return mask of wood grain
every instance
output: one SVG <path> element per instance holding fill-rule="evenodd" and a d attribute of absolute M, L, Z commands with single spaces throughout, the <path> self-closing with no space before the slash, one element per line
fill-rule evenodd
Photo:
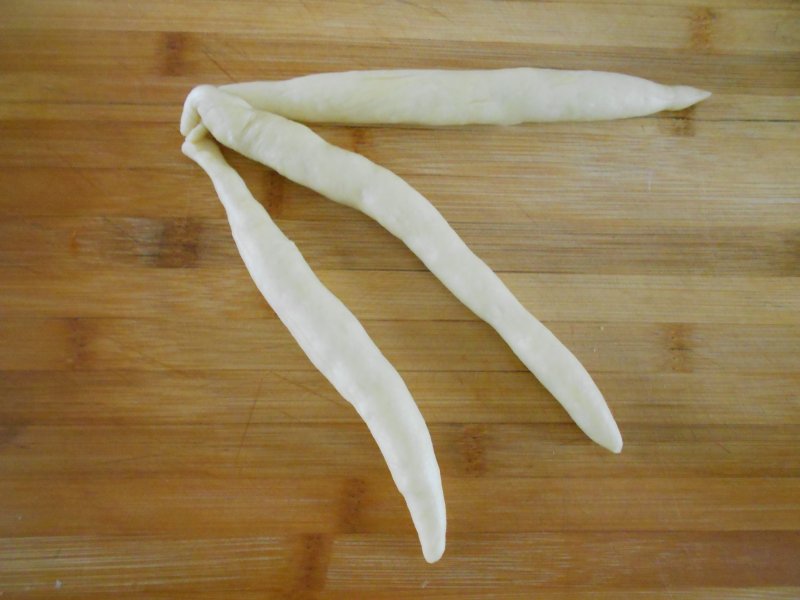
<path fill-rule="evenodd" d="M 0 349 L 0 597 L 5 598 L 164 598 L 473 599 L 787 599 L 800 597 L 800 11 L 794 0 L 731 0 L 399 2 L 113 1 L 0 2 Z M 177 127 L 182 101 L 193 84 L 277 78 L 356 68 L 496 68 L 522 65 L 610 70 L 710 89 L 714 96 L 695 109 L 618 122 L 451 128 L 314 126 L 323 137 L 395 170 L 430 199 L 528 307 L 561 337 L 594 374 L 620 424 L 627 445 L 616 457 L 591 444 L 493 332 L 458 303 L 405 247 L 374 223 L 234 154 L 227 156 L 323 281 L 352 309 L 407 382 L 428 422 L 444 477 L 449 520 L 447 553 L 436 566 L 423 562 L 408 514 L 370 435 L 349 404 L 316 372 L 253 286 L 235 250 L 221 207 L 206 176 L 181 154 Z"/>

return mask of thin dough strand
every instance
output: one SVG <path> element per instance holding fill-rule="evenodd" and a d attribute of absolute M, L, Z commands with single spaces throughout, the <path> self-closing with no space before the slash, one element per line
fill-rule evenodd
<path fill-rule="evenodd" d="M 317 278 L 295 245 L 286 238 L 261 205 L 253 197 L 238 173 L 228 165 L 214 142 L 203 138 L 204 129 L 201 124 L 181 149 L 207 172 L 226 211 L 236 245 L 253 280 L 262 294 L 314 365 L 355 408 L 367 425 L 382 452 L 396 485 L 405 498 L 419 537 L 425 559 L 435 563 L 445 551 L 446 513 L 440 473 L 429 432 L 421 413 L 401 377 L 380 351 L 353 314 Z"/>

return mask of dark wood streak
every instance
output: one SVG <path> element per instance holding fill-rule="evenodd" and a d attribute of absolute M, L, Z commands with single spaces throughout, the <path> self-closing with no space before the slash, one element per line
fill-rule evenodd
<path fill-rule="evenodd" d="M 342 531 L 349 533 L 355 533 L 360 531 L 361 527 L 362 508 L 366 491 L 366 486 L 364 480 L 357 478 L 351 478 L 346 480 L 344 485 L 342 505 L 340 516 L 340 527 Z"/>
<path fill-rule="evenodd" d="M 667 132 L 671 135 L 679 137 L 694 137 L 696 133 L 694 118 L 695 107 L 694 106 L 675 112 L 672 118 L 663 120 L 667 127 Z"/>
<path fill-rule="evenodd" d="M 371 144 L 370 134 L 367 128 L 363 127 L 352 127 L 351 140 L 352 151 L 359 154 L 363 154 L 366 148 L 368 148 Z"/>
<path fill-rule="evenodd" d="M 66 320 L 68 349 L 66 360 L 68 368 L 72 370 L 80 370 L 86 368 L 91 362 L 91 357 L 89 348 L 90 344 L 90 334 L 88 322 L 84 319 L 80 318 L 70 318 Z"/>
<path fill-rule="evenodd" d="M 486 473 L 485 448 L 485 428 L 481 425 L 465 425 L 458 443 L 463 462 L 463 469 L 466 474 L 476 476 Z"/>
<path fill-rule="evenodd" d="M 199 238 L 202 226 L 198 220 L 188 218 L 171 220 L 165 223 L 158 240 L 158 248 L 155 258 L 155 265 L 164 268 L 191 268 L 197 266 L 198 258 Z"/>
<path fill-rule="evenodd" d="M 181 32 L 168 31 L 162 34 L 160 70 L 162 75 L 167 76 L 177 76 L 182 74 L 184 70 L 184 55 L 187 42 L 187 35 Z"/>
<path fill-rule="evenodd" d="M 331 539 L 324 535 L 316 533 L 302 536 L 298 548 L 291 588 L 286 597 L 293 599 L 315 598 L 314 592 L 320 591 L 324 586 L 326 580 L 331 551 Z"/>
<path fill-rule="evenodd" d="M 693 361 L 693 343 L 692 339 L 693 331 L 693 325 L 685 323 L 673 323 L 665 325 L 665 339 L 669 355 L 670 370 L 677 373 L 689 373 L 694 370 Z"/>
<path fill-rule="evenodd" d="M 690 47 L 694 50 L 699 50 L 708 51 L 712 49 L 713 43 L 713 26 L 717 18 L 716 13 L 711 9 L 707 7 L 697 7 L 692 10 L 689 21 L 690 37 Z"/>
<path fill-rule="evenodd" d="M 284 177 L 272 170 L 266 170 L 267 184 L 267 193 L 266 197 L 265 208 L 273 219 L 280 219 L 283 213 L 284 193 Z"/>
<path fill-rule="evenodd" d="M 14 441 L 20 434 L 25 426 L 17 422 L 6 422 L 1 424 L 0 425 L 0 448 L 12 445 Z"/>

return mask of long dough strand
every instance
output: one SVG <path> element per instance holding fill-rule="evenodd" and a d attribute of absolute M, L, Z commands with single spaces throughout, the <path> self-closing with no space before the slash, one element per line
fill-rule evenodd
<path fill-rule="evenodd" d="M 618 73 L 527 68 L 510 68 L 494 70 L 371 70 L 315 74 L 288 80 L 225 84 L 221 89 L 244 99 L 255 108 L 279 114 L 289 119 L 310 122 L 330 122 L 360 124 L 379 124 L 402 123 L 434 126 L 471 124 L 512 124 L 537 121 L 575 121 L 616 119 L 641 116 L 665 110 L 681 110 L 706 98 L 710 93 L 687 86 L 666 86 L 644 79 Z"/>
<path fill-rule="evenodd" d="M 621 452 L 622 438 L 604 398 L 587 372 L 570 351 L 542 324 L 525 309 L 490 268 L 471 251 L 430 202 L 397 175 L 359 155 L 329 144 L 305 126 L 274 114 L 255 110 L 245 101 L 211 86 L 199 86 L 187 97 L 182 118 L 182 132 L 192 140 L 191 130 L 201 121 L 219 142 L 273 169 L 291 180 L 306 186 L 333 200 L 360 210 L 374 219 L 405 243 L 457 298 L 496 330 L 520 359 L 563 406 L 571 417 L 590 438 L 613 452 Z M 205 130 L 201 127 L 195 130 L 200 136 Z"/>
<path fill-rule="evenodd" d="M 316 367 L 355 408 L 373 435 L 388 465 L 395 483 L 406 501 L 419 537 L 425 559 L 433 563 L 442 556 L 445 547 L 446 515 L 440 472 L 427 426 L 418 408 L 401 377 L 379 350 L 357 319 L 317 278 L 295 245 L 283 235 L 264 209 L 252 196 L 241 177 L 228 165 L 214 142 L 203 138 L 204 129 L 200 126 L 182 146 L 183 152 L 201 166 L 210 177 L 227 214 L 235 242 L 253 280 L 264 297 Z"/>

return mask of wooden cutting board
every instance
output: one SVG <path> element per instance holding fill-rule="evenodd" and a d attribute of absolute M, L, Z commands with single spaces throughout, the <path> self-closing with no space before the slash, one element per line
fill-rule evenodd
<path fill-rule="evenodd" d="M 798 598 L 800 590 L 800 7 L 794 0 L 595 2 L 133 2 L 5 0 L 0 8 L 0 597 L 7 598 L 365 598 L 404 599 Z M 191 86 L 365 68 L 492 68 L 524 66 L 610 70 L 708 89 L 715 95 L 692 111 L 617 122 L 430 129 L 407 127 L 314 127 L 325 138 L 394 170 L 429 198 L 467 242 L 583 361 L 604 392 L 625 436 L 625 450 L 617 457 L 590 443 L 498 337 L 454 299 L 404 246 L 372 221 L 230 153 L 229 158 L 328 287 L 350 307 L 406 380 L 429 425 L 443 474 L 449 521 L 447 552 L 437 565 L 424 563 L 406 508 L 365 425 L 307 360 L 254 287 L 233 245 L 224 213 L 204 173 L 181 154 L 177 127 L 182 101 Z"/>

